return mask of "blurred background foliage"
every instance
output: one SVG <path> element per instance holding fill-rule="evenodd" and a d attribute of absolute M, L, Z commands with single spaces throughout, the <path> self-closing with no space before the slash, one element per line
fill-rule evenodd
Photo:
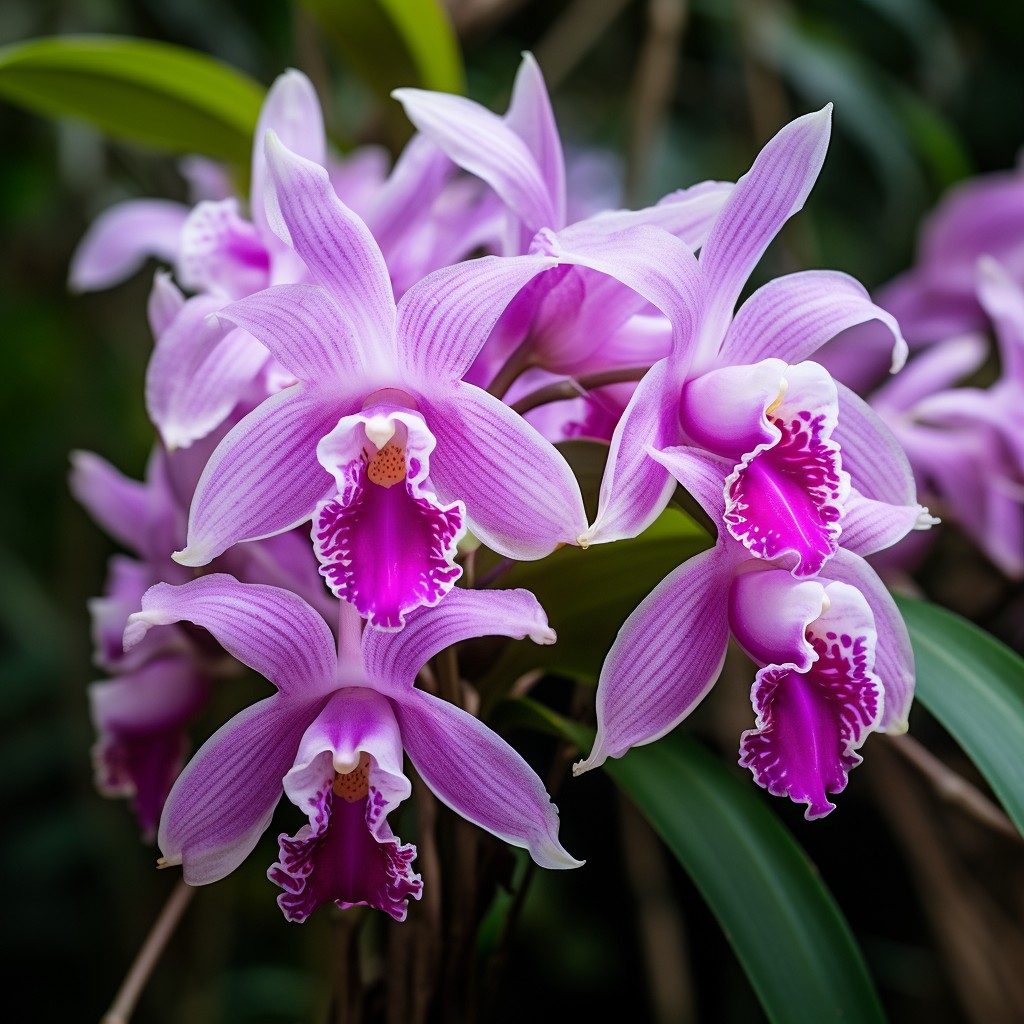
<path fill-rule="evenodd" d="M 185 197 L 172 157 L 105 139 L 81 122 L 46 120 L 0 102 L 4 146 L 0 169 L 0 293 L 11 365 L 5 398 L 7 483 L 0 537 L 2 660 L 0 775 L 5 839 L 0 854 L 5 893 L 3 958 L 9 972 L 7 1014 L 29 1020 L 98 1019 L 175 880 L 152 870 L 154 853 L 140 846 L 126 807 L 98 798 L 92 786 L 85 686 L 92 678 L 85 600 L 100 591 L 111 545 L 66 493 L 67 453 L 75 447 L 96 450 L 130 475 L 140 476 L 153 438 L 143 408 L 142 377 L 151 346 L 144 311 L 153 266 L 114 291 L 73 298 L 64 290 L 69 256 L 93 216 L 130 196 Z M 919 218 L 958 179 L 1014 166 L 1024 134 L 1024 5 L 991 0 L 543 0 L 448 0 L 462 48 L 468 94 L 503 110 L 521 50 L 532 49 L 548 77 L 562 134 L 569 147 L 601 150 L 596 180 L 610 187 L 623 174 L 630 206 L 705 178 L 734 179 L 784 121 L 830 100 L 836 103 L 833 141 L 823 174 L 808 204 L 765 258 L 761 277 L 817 265 L 845 270 L 873 288 L 911 263 Z M 479 940 L 507 972 L 482 992 L 494 1021 L 628 1014 L 631 1019 L 757 1021 L 762 1013 L 719 928 L 691 883 L 603 775 L 594 772 L 558 792 L 565 844 L 589 861 L 579 873 L 537 873 L 517 934 L 505 942 L 496 911 Z M 772 804 L 817 864 L 858 936 L 892 1021 L 999 1021 L 1021 989 L 1000 965 L 1021 953 L 1019 925 L 1024 888 L 1019 845 L 993 838 L 936 799 L 877 736 L 834 816 L 809 826 L 782 800 Z M 398 146 L 408 133 L 397 105 L 380 96 L 413 72 L 422 84 L 457 89 L 460 78 L 430 63 L 441 43 L 412 48 L 401 61 L 331 27 L 341 3 L 268 0 L 4 0 L 0 44 L 73 33 L 103 33 L 170 41 L 218 57 L 267 85 L 288 65 L 307 71 L 319 88 L 332 136 L 343 149 L 366 141 Z M 257 1022 L 322 1020 L 329 1000 L 337 924 L 324 912 L 301 928 L 283 923 L 263 874 L 274 853 L 273 827 L 241 871 L 198 896 L 142 1001 L 138 1021 Z M 1024 647 L 1022 598 L 992 574 L 966 565 L 949 591 L 974 595 L 961 609 L 996 622 L 1004 637 Z M 750 714 L 743 685 L 694 715 L 693 732 L 735 738 Z M 918 708 L 913 733 L 970 776 L 973 771 L 931 717 Z M 253 697 L 252 679 L 226 684 L 207 728 Z M 537 765 L 551 758 L 553 740 L 517 733 L 514 739 Z M 564 703 L 565 688 L 553 680 L 550 699 Z M 510 876 L 526 866 L 510 856 Z"/>

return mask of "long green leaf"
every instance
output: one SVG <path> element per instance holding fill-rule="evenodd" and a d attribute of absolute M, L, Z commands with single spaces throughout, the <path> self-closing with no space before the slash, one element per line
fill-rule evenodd
<path fill-rule="evenodd" d="M 1024 659 L 972 623 L 934 604 L 901 596 L 896 600 L 907 624 L 914 651 L 917 677 L 916 696 L 965 750 L 990 785 L 1019 830 L 1024 834 Z"/>
<path fill-rule="evenodd" d="M 678 730 L 652 745 L 634 749 L 621 760 L 611 760 L 602 766 L 651 823 L 698 887 L 728 938 L 768 1017 L 779 1024 L 820 1024 L 834 1020 L 870 1024 L 886 1019 L 849 926 L 805 853 L 760 798 L 753 784 L 737 780 L 715 756 Z M 589 749 L 593 733 L 530 701 L 512 701 L 511 719 L 562 735 L 583 749 Z"/>
<path fill-rule="evenodd" d="M 43 38 L 0 49 L 0 96 L 39 114 L 83 118 L 112 136 L 176 152 L 201 154 L 243 165 L 249 161 L 253 133 L 264 94 L 262 87 L 248 76 L 200 53 L 172 45 L 148 40 L 97 36 Z"/>

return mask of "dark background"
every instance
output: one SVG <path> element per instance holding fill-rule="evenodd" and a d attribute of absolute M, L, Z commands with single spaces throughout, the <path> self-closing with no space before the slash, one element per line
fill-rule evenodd
<path fill-rule="evenodd" d="M 152 437 L 143 406 L 142 379 L 151 345 L 144 310 L 153 267 L 111 292 L 72 298 L 63 288 L 69 256 L 93 215 L 129 195 L 183 197 L 182 182 L 168 157 L 106 142 L 84 124 L 49 122 L 0 103 L 0 302 L 6 358 L 4 498 L 0 503 L 0 627 L 2 654 L 0 785 L 3 801 L 3 959 L 9 976 L 5 1014 L 30 1020 L 98 1020 L 175 880 L 153 870 L 154 851 L 141 847 L 126 807 L 98 797 L 92 785 L 85 686 L 92 678 L 85 599 L 99 592 L 112 546 L 66 493 L 67 455 L 74 447 L 98 451 L 132 476 L 141 475 Z M 533 49 L 549 77 L 563 138 L 572 145 L 605 148 L 623 169 L 633 206 L 704 178 L 735 179 L 770 135 L 793 116 L 835 100 L 835 129 L 825 169 L 804 213 L 787 228 L 759 271 L 762 276 L 818 265 L 851 272 L 872 288 L 911 263 L 918 221 L 948 186 L 965 176 L 1013 167 L 1024 133 L 1024 6 L 991 0 L 860 0 L 792 3 L 452 2 L 463 40 L 471 96 L 503 111 L 521 50 Z M 491 1019 L 548 1021 L 616 1012 L 638 1019 L 665 1018 L 665 989 L 680 985 L 699 1021 L 758 1021 L 758 1006 L 717 925 L 688 881 L 598 772 L 560 792 L 565 846 L 589 861 L 578 873 L 540 874 L 533 885 Z M 772 802 L 821 869 L 858 936 L 893 1021 L 983 1019 L 985 968 L 971 963 L 999 933 L 991 914 L 1014 912 L 1022 898 L 1020 847 L 994 840 L 941 807 L 876 736 L 835 815 L 810 825 L 784 801 Z M 234 876 L 200 893 L 140 1004 L 138 1021 L 299 1021 L 321 1019 L 328 1001 L 334 940 L 327 912 L 300 927 L 283 922 L 263 873 L 276 852 L 274 828 Z M 51 2 L 4 0 L 0 43 L 79 31 L 165 39 L 221 57 L 267 84 L 288 65 L 306 69 L 323 88 L 330 129 L 340 142 L 389 140 L 374 97 L 333 56 L 301 11 L 283 3 L 216 0 Z M 924 583 L 1011 640 L 1021 629 L 1020 595 L 963 548 L 953 532 Z M 736 681 L 691 726 L 714 744 L 744 707 L 746 685 Z M 969 774 L 970 768 L 922 709 L 914 710 L 914 734 Z M 252 694 L 240 683 L 224 693 L 207 727 Z M 542 740 L 513 738 L 539 764 L 551 754 Z"/>

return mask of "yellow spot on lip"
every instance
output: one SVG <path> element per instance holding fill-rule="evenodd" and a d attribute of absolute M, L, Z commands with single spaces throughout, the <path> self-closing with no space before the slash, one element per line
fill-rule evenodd
<path fill-rule="evenodd" d="M 365 798 L 368 794 L 370 761 L 367 752 L 361 752 L 358 764 L 352 771 L 345 773 L 336 773 L 332 788 L 334 794 L 349 803 L 354 803 Z"/>
<path fill-rule="evenodd" d="M 405 480 L 406 476 L 406 465 L 405 454 L 402 448 L 395 444 L 387 444 L 373 455 L 367 466 L 367 475 L 372 482 L 386 488 L 390 487 Z"/>
<path fill-rule="evenodd" d="M 766 417 L 770 418 L 777 411 L 781 404 L 788 388 L 788 381 L 783 377 L 780 382 L 780 389 L 777 397 L 771 405 L 766 409 L 765 413 Z"/>

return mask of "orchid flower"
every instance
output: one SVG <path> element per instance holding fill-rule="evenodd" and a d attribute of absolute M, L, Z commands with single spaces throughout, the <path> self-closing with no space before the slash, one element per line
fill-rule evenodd
<path fill-rule="evenodd" d="M 688 270 L 687 287 L 697 293 L 691 343 L 675 346 L 670 356 L 654 364 L 637 389 L 614 434 L 602 486 L 598 516 L 581 541 L 591 543 L 637 535 L 666 505 L 677 480 L 653 455 L 679 445 L 696 446 L 730 461 L 724 518 L 726 530 L 756 558 L 783 559 L 796 575 L 815 575 L 837 551 L 840 533 L 867 516 L 878 531 L 882 504 L 889 504 L 887 535 L 875 537 L 881 548 L 913 528 L 925 525 L 905 458 L 876 415 L 807 357 L 844 328 L 873 318 L 882 321 L 895 339 L 893 369 L 902 364 L 906 348 L 894 318 L 873 303 L 861 285 L 844 274 L 811 270 L 778 278 L 757 290 L 733 316 L 733 307 L 751 271 L 778 230 L 802 205 L 822 165 L 829 136 L 830 107 L 791 122 L 769 142 L 727 199 L 701 251 Z"/>
<path fill-rule="evenodd" d="M 905 732 L 914 683 L 913 659 L 906 628 L 891 597 L 865 560 L 840 548 L 816 578 L 797 578 L 778 562 L 756 557 L 730 535 L 723 511 L 723 492 L 731 467 L 729 461 L 692 448 L 677 447 L 658 456 L 687 486 L 719 528 L 717 544 L 671 572 L 627 619 L 616 638 L 602 668 L 597 694 L 598 731 L 590 756 L 573 767 L 577 775 L 662 736 L 679 724 L 711 689 L 721 672 L 730 633 L 760 667 L 750 693 L 757 724 L 741 737 L 741 764 L 751 768 L 758 785 L 807 805 L 806 818 L 820 817 L 835 807 L 826 796 L 843 790 L 849 770 L 861 761 L 856 751 L 871 731 Z"/>
<path fill-rule="evenodd" d="M 174 556 L 184 564 L 201 566 L 236 542 L 279 533 L 314 517 L 313 534 L 323 573 L 336 594 L 350 601 L 378 628 L 400 629 L 407 611 L 435 604 L 451 589 L 461 570 L 454 563 L 455 545 L 467 525 L 482 542 L 505 556 L 521 559 L 541 558 L 561 543 L 574 541 L 586 525 L 582 499 L 570 467 L 550 444 L 499 401 L 460 379 L 510 298 L 535 275 L 554 265 L 554 257 L 542 254 L 509 259 L 486 257 L 437 272 L 408 291 L 396 309 L 386 263 L 365 224 L 336 197 L 324 168 L 291 152 L 271 134 L 267 135 L 269 222 L 304 262 L 314 284 L 280 285 L 226 307 L 217 316 L 255 335 L 299 383 L 271 397 L 237 425 L 216 449 L 200 479 L 190 516 L 187 548 Z"/>
<path fill-rule="evenodd" d="M 566 222 L 566 177 L 563 151 L 543 77 L 532 55 L 526 53 L 517 73 L 508 112 L 502 118 L 464 97 L 404 88 L 393 93 L 417 128 L 457 164 L 486 182 L 507 206 L 509 227 L 504 251 L 507 256 L 536 251 L 538 231 L 544 234 L 542 245 L 560 254 L 565 265 L 533 282 L 511 304 L 465 379 L 487 387 L 511 358 L 520 372 L 529 366 L 560 375 L 576 375 L 613 368 L 647 366 L 667 353 L 672 341 L 672 325 L 663 317 L 651 318 L 649 302 L 668 315 L 665 302 L 635 277 L 634 265 L 644 250 L 623 244 L 622 232 L 640 225 L 663 227 L 693 249 L 700 245 L 732 185 L 710 181 L 669 195 L 647 210 L 605 212 L 568 226 Z M 602 266 L 593 266 L 585 257 L 612 236 L 618 236 L 618 244 L 601 246 Z M 534 387 L 545 378 L 533 374 Z"/>
<path fill-rule="evenodd" d="M 410 897 L 419 899 L 423 881 L 411 870 L 416 847 L 402 844 L 392 831 L 387 817 L 412 791 L 402 769 L 403 746 L 423 781 L 445 805 L 504 840 L 527 849 L 539 865 L 556 869 L 579 866 L 558 843 L 558 814 L 538 776 L 511 747 L 470 714 L 413 686 L 425 661 L 455 642 L 486 634 L 512 636 L 550 644 L 555 638 L 537 601 L 527 591 L 454 591 L 439 609 L 416 612 L 400 634 L 363 630 L 353 610 L 343 609 L 338 646 L 324 619 L 294 594 L 274 587 L 242 584 L 220 573 L 177 587 L 159 584 L 145 595 L 142 610 L 130 618 L 124 637 L 129 650 L 154 627 L 189 621 L 209 630 L 229 653 L 273 682 L 278 692 L 238 714 L 207 741 L 179 777 L 167 801 L 158 832 L 163 865 L 182 864 L 185 881 L 197 886 L 224 878 L 244 860 L 266 829 L 282 792 L 310 818 L 294 837 L 280 836 L 280 858 L 268 874 L 284 891 L 277 900 L 288 919 L 300 921 L 324 903 L 373 906 L 403 921 Z"/>
<path fill-rule="evenodd" d="M 978 301 L 994 326 L 1001 366 L 1000 378 L 988 388 L 954 386 L 978 370 L 989 356 L 989 341 L 974 333 L 935 342 L 914 356 L 902 375 L 870 394 L 871 407 L 885 420 L 907 453 L 923 492 L 936 495 L 952 517 L 1001 570 L 1013 578 L 1024 575 L 1024 406 L 1024 291 L 1001 264 L 990 258 L 982 258 L 977 269 Z"/>
<path fill-rule="evenodd" d="M 212 678 L 228 669 L 223 653 L 181 629 L 165 629 L 126 652 L 121 642 L 128 617 L 139 609 L 145 591 L 159 581 L 185 583 L 194 575 L 169 557 L 184 538 L 188 502 L 206 453 L 190 449 L 169 455 L 159 447 L 154 450 L 143 483 L 128 479 L 98 456 L 83 451 L 72 454 L 71 491 L 95 520 L 136 557 L 112 557 L 104 596 L 90 601 L 95 663 L 113 678 L 93 683 L 89 689 L 90 712 L 97 735 L 93 756 L 96 786 L 105 796 L 130 798 L 144 839 L 151 842 L 163 803 L 187 756 L 187 728 L 206 704 Z M 307 543 L 292 533 L 231 551 L 219 565 L 248 582 L 279 583 L 305 595 L 321 610 L 329 603 Z"/>
<path fill-rule="evenodd" d="M 927 219 L 920 233 L 915 268 L 878 290 L 877 301 L 898 319 L 904 334 L 912 348 L 986 328 L 987 312 L 976 287 L 976 270 L 979 259 L 985 256 L 998 260 L 1012 280 L 1024 286 L 1024 167 L 1012 171 L 976 177 L 952 189 Z"/>

